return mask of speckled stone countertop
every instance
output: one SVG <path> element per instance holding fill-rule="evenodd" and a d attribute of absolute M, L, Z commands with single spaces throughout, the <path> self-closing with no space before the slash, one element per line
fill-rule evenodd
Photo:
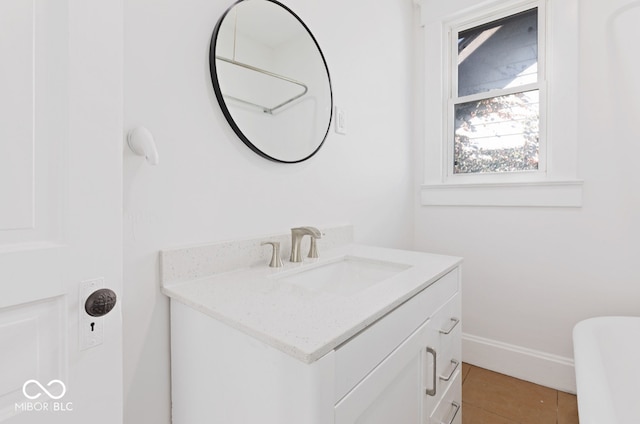
<path fill-rule="evenodd" d="M 173 281 L 162 288 L 163 292 L 172 299 L 187 305 L 249 335 L 306 363 L 314 362 L 434 282 L 459 264 L 462 259 L 455 257 L 353 244 L 348 244 L 322 251 L 319 259 L 297 264 L 286 261 L 283 268 L 269 268 L 266 263 L 181 281 Z M 328 292 L 290 283 L 286 277 L 312 267 L 320 267 L 345 257 L 397 264 L 401 267 L 398 273 L 366 288 L 352 293 Z"/>

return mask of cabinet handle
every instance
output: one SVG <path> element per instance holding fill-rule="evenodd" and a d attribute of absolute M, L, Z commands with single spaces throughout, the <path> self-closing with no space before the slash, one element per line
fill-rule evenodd
<path fill-rule="evenodd" d="M 444 381 L 448 381 L 450 380 L 457 369 L 459 365 L 459 361 L 455 360 L 456 359 L 451 359 L 451 363 L 454 365 L 451 371 L 448 376 L 440 376 L 439 378 Z"/>
<path fill-rule="evenodd" d="M 436 377 L 436 369 L 437 357 L 436 352 L 433 348 L 427 347 L 426 349 L 427 353 L 432 355 L 433 357 L 433 368 L 432 372 L 433 378 L 432 385 L 432 389 L 426 389 L 426 394 L 430 396 L 435 396 L 436 394 L 437 387 L 436 382 L 437 384 Z"/>
<path fill-rule="evenodd" d="M 460 405 L 458 402 L 452 401 L 451 404 L 455 409 L 451 417 L 447 422 L 446 420 L 446 424 L 452 424 L 457 414 L 460 409 Z"/>
<path fill-rule="evenodd" d="M 446 335 L 446 334 L 450 334 L 457 325 L 459 324 L 460 320 L 460 319 L 453 317 L 449 320 L 454 323 L 448 329 L 444 330 L 439 330 L 439 332 Z"/>

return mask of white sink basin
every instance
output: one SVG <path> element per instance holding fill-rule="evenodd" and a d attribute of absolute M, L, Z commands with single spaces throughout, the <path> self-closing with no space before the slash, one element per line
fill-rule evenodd
<path fill-rule="evenodd" d="M 329 262 L 316 265 L 312 265 L 281 276 L 274 276 L 278 281 L 300 286 L 308 289 L 346 296 L 356 293 L 383 281 L 411 267 L 411 265 L 350 256 L 344 256 Z"/>

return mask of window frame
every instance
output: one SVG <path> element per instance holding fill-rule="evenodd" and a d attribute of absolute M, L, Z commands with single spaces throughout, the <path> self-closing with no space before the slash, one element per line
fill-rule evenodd
<path fill-rule="evenodd" d="M 424 92 L 422 119 L 424 123 L 423 168 L 424 182 L 421 187 L 421 204 L 427 206 L 457 205 L 462 206 L 541 206 L 580 207 L 582 203 L 582 181 L 577 178 L 578 20 L 578 0 L 549 1 L 545 0 L 499 0 L 476 6 L 470 2 L 468 7 L 459 12 L 461 0 L 444 7 L 424 1 L 420 3 L 423 29 L 424 80 L 422 84 Z M 539 170 L 507 172 L 453 174 L 454 91 L 457 87 L 457 32 L 538 7 L 538 80 L 536 84 L 540 94 Z M 514 87 L 515 92 L 528 91 L 533 85 Z M 481 97 L 494 97 L 486 91 Z M 439 62 L 440 70 L 435 67 Z"/>
<path fill-rule="evenodd" d="M 447 61 L 449 65 L 447 72 L 448 97 L 446 109 L 446 126 L 444 143 L 447 154 L 443 156 L 446 173 L 445 179 L 453 183 L 476 182 L 481 179 L 486 182 L 490 181 L 495 183 L 529 178 L 529 176 L 518 176 L 518 174 L 546 174 L 546 168 L 546 90 L 546 70 L 545 49 L 546 35 L 545 4 L 544 0 L 531 0 L 512 7 L 503 8 L 483 15 L 474 16 L 457 21 L 449 22 L 447 26 L 449 48 Z M 455 106 L 458 104 L 528 91 L 539 90 L 539 133 L 538 137 L 539 155 L 538 169 L 507 172 L 466 173 L 454 174 L 455 116 Z M 506 89 L 495 89 L 462 97 L 458 96 L 458 52 L 457 39 L 460 32 L 480 26 L 530 10 L 537 8 L 538 33 L 537 40 L 538 55 L 537 60 L 537 82 Z"/>

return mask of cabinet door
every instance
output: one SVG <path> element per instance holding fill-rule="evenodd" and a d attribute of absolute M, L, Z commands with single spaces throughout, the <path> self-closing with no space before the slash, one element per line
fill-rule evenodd
<path fill-rule="evenodd" d="M 426 347 L 428 334 L 427 321 L 400 345 L 342 399 L 337 404 L 335 410 L 335 424 L 386 424 L 394 422 L 406 424 L 418 424 L 423 422 L 422 413 L 422 403 L 424 399 Z"/>

